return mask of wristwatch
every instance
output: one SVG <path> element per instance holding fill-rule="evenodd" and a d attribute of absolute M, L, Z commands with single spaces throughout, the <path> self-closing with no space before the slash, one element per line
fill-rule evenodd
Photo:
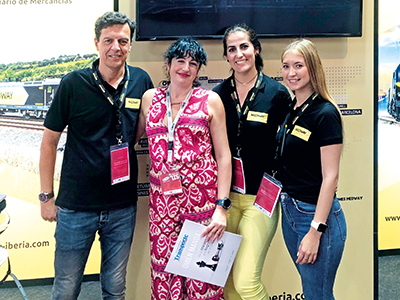
<path fill-rule="evenodd" d="M 216 204 L 216 205 L 220 205 L 221 206 L 225 209 L 227 210 L 231 207 L 232 203 L 230 199 L 226 197 L 222 199 L 217 199 Z"/>
<path fill-rule="evenodd" d="M 314 228 L 319 232 L 324 233 L 326 230 L 328 226 L 329 225 L 319 222 L 317 222 L 313 220 L 311 223 L 311 226 Z"/>
<path fill-rule="evenodd" d="M 39 194 L 39 200 L 43 203 L 47 202 L 49 200 L 54 197 L 54 193 L 53 191 L 49 193 L 47 193 L 43 191 Z"/>

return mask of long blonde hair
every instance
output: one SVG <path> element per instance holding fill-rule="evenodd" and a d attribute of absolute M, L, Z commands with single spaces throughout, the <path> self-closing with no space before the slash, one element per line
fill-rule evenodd
<path fill-rule="evenodd" d="M 311 85 L 315 93 L 319 95 L 330 102 L 340 111 L 338 106 L 329 93 L 326 84 L 325 74 L 323 68 L 323 66 L 316 47 L 314 43 L 309 40 L 305 39 L 297 39 L 290 43 L 284 50 L 281 56 L 282 63 L 285 55 L 289 52 L 296 52 L 303 56 L 306 65 L 309 73 Z"/>

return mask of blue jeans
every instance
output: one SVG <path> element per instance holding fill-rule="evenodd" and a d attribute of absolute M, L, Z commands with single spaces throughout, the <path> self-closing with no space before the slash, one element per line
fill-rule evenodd
<path fill-rule="evenodd" d="M 292 198 L 283 192 L 281 196 L 282 218 L 282 229 L 285 242 L 291 257 L 301 277 L 303 290 L 306 300 L 334 300 L 333 289 L 336 274 L 343 252 L 347 235 L 347 231 L 345 217 L 337 198 L 334 199 L 327 221 L 328 228 L 321 236 L 317 259 L 314 264 L 305 264 L 301 265 L 296 263 L 298 249 L 303 238 L 308 232 L 315 213 L 316 205 L 305 203 Z"/>
<path fill-rule="evenodd" d="M 52 300 L 64 299 L 67 300 L 73 299 L 77 299 L 81 288 L 84 270 L 96 233 L 98 231 L 101 248 L 101 262 L 100 279 L 103 299 L 125 299 L 125 284 L 126 270 L 132 242 L 136 218 L 136 206 L 132 206 L 125 208 L 111 211 L 93 212 L 85 212 L 69 210 L 64 208 L 59 207 L 57 218 L 57 224 L 55 233 L 56 243 L 55 260 L 54 264 L 55 270 L 55 277 L 52 292 Z"/>

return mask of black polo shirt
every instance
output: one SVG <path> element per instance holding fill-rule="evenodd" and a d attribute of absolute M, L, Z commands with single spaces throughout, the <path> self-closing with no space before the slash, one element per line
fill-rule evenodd
<path fill-rule="evenodd" d="M 264 172 L 271 174 L 273 166 L 276 147 L 275 137 L 279 126 L 282 124 L 286 115 L 289 111 L 289 105 L 292 101 L 290 95 L 284 86 L 266 75 L 262 74 L 262 81 L 259 87 L 251 90 L 245 101 L 249 103 L 249 111 L 243 119 L 243 124 L 239 137 L 238 133 L 239 118 L 235 101 L 232 95 L 235 89 L 231 84 L 234 74 L 212 90 L 219 94 L 225 107 L 227 131 L 230 149 L 233 156 L 237 156 L 237 145 L 240 144 L 242 149 L 240 155 L 243 161 L 246 186 L 246 193 L 256 195 L 263 176 Z M 254 99 L 249 102 L 249 98 L 253 90 L 258 90 Z"/>
<path fill-rule="evenodd" d="M 319 96 L 318 96 L 300 118 L 295 123 L 296 128 L 287 135 L 285 140 L 282 157 L 280 159 L 279 178 L 283 185 L 283 191 L 288 193 L 292 197 L 298 200 L 309 203 L 316 204 L 319 196 L 322 178 L 320 147 L 343 143 L 342 124 L 339 110 L 333 104 Z M 288 122 L 289 125 L 302 106 L 292 111 Z"/>
<path fill-rule="evenodd" d="M 123 142 L 129 142 L 130 168 L 130 180 L 111 186 L 110 146 L 117 144 L 116 133 L 116 108 L 105 97 L 99 88 L 94 79 L 90 68 L 74 71 L 66 75 L 61 81 L 53 102 L 46 117 L 44 126 L 53 131 L 61 132 L 68 125 L 68 132 L 62 167 L 59 192 L 56 201 L 56 205 L 75 210 L 84 211 L 99 211 L 117 209 L 126 207 L 137 202 L 137 175 L 138 167 L 134 145 L 136 137 L 137 124 L 142 96 L 145 91 L 153 87 L 150 77 L 146 72 L 139 68 L 127 66 L 129 70 L 129 78 L 125 77 L 116 90 L 103 81 L 104 85 L 115 99 L 119 97 L 125 82 L 129 80 L 125 103 L 121 109 Z M 134 103 L 128 99 L 138 99 Z"/>

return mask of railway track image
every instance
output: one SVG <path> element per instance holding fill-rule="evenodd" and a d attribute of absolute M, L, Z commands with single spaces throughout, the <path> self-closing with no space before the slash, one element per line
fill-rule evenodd
<path fill-rule="evenodd" d="M 391 124 L 398 125 L 399 127 L 400 123 L 400 122 L 391 116 L 378 116 L 378 119 L 379 121 Z"/>
<path fill-rule="evenodd" d="M 4 117 L 0 117 L 0 126 L 6 127 L 10 127 L 26 129 L 27 129 L 39 130 L 44 131 L 43 120 L 37 121 L 26 120 L 15 118 Z"/>
<path fill-rule="evenodd" d="M 5 127 L 10 127 L 24 129 L 38 130 L 43 131 L 45 127 L 44 128 L 43 122 L 44 124 L 44 120 L 33 120 L 29 119 L 29 120 L 19 118 L 19 117 L 9 117 L 0 116 L 0 126 Z M 65 128 L 63 132 L 63 133 L 67 133 L 67 128 Z"/>

